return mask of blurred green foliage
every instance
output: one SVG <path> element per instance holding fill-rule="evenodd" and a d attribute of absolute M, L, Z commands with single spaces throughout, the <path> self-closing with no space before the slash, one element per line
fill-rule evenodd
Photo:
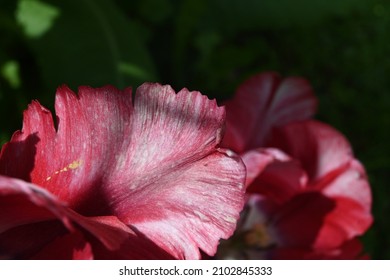
<path fill-rule="evenodd" d="M 338 1 L 316 0 L 182 0 L 115 0 L 69 0 L 65 1 L 43 0 L 0 0 L 0 145 L 8 140 L 13 131 L 21 128 L 22 112 L 32 99 L 39 99 L 46 107 L 53 108 L 55 88 L 64 83 L 76 90 L 79 85 L 101 86 L 109 83 L 121 88 L 131 85 L 135 87 L 145 81 L 158 81 L 164 84 L 170 84 L 177 90 L 186 87 L 198 90 L 221 101 L 230 97 L 238 84 L 250 75 L 262 71 L 272 70 L 280 72 L 283 76 L 294 75 L 304 76 L 311 82 L 321 102 L 317 118 L 329 123 L 344 133 L 352 144 L 356 155 L 366 166 L 373 189 L 375 224 L 363 239 L 367 250 L 374 259 L 389 259 L 390 225 L 386 219 L 390 212 L 389 170 L 390 166 L 389 148 L 390 138 L 390 80 L 387 76 L 390 71 L 390 2 L 385 0 L 342 0 Z"/>
<path fill-rule="evenodd" d="M 41 2 L 37 0 L 22 0 L 18 2 L 16 14 L 16 18 L 17 20 L 23 28 L 26 35 L 32 38 L 42 36 L 45 32 L 49 30 L 53 24 L 53 20 L 59 16 L 59 9 L 44 2 Z"/>

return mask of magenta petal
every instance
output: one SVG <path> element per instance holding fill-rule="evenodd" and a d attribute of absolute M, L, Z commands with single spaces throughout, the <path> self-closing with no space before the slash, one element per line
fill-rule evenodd
<path fill-rule="evenodd" d="M 50 243 L 44 248 L 39 252 L 33 256 L 33 259 L 50 260 L 65 260 L 69 259 L 80 260 L 89 260 L 93 259 L 93 254 L 91 245 L 86 241 L 80 232 L 77 231 L 72 233 L 67 234 L 56 239 Z"/>
<path fill-rule="evenodd" d="M 287 78 L 282 80 L 276 73 L 266 72 L 253 76 L 246 81 L 238 88 L 233 100 L 226 102 L 227 114 L 227 127 L 223 145 L 230 148 L 239 153 L 252 149 L 264 146 L 272 128 L 278 126 L 294 121 L 309 119 L 315 113 L 317 105 L 317 101 L 308 82 L 302 78 L 294 77 Z"/>
<path fill-rule="evenodd" d="M 76 223 L 84 229 L 85 234 L 89 236 L 89 240 L 92 247 L 94 258 L 99 259 L 173 259 L 173 257 L 165 251 L 159 247 L 147 237 L 139 233 L 136 233 L 123 223 L 116 217 L 112 216 L 94 217 L 87 217 L 81 216 L 71 211 L 69 215 L 74 221 Z M 58 245 L 60 250 L 62 245 L 60 241 L 59 243 L 48 246 L 54 250 Z M 90 246 L 89 244 L 85 244 L 85 246 Z M 75 244 L 79 246 L 81 244 Z M 89 250 L 87 247 L 85 250 Z"/>
<path fill-rule="evenodd" d="M 369 214 L 371 210 L 372 198 L 370 187 L 366 173 L 361 163 L 357 160 L 353 159 L 338 172 L 337 176 L 334 176 L 328 180 L 328 176 L 331 177 L 333 174 L 324 177 L 320 180 L 315 183 L 314 187 L 319 189 L 327 196 L 336 198 L 341 197 L 347 198 L 355 201 L 362 206 L 366 214 Z"/>
<path fill-rule="evenodd" d="M 27 224 L 56 219 L 60 220 L 70 231 L 73 227 L 68 216 L 66 207 L 47 191 L 33 184 L 17 179 L 6 177 L 0 175 L 0 233 L 4 232 L 14 227 Z"/>
<path fill-rule="evenodd" d="M 336 203 L 335 208 L 332 212 L 328 214 L 325 220 L 324 225 L 318 237 L 317 244 L 319 246 L 330 243 L 327 238 L 338 235 L 340 240 L 353 238 L 363 234 L 371 226 L 373 219 L 371 212 L 371 208 L 372 198 L 369 184 L 362 165 L 357 160 L 351 160 L 349 165 L 341 170 L 337 176 L 328 181 L 326 177 L 319 181 L 315 187 L 320 186 L 323 194 L 333 199 Z M 328 184 L 322 186 L 324 181 Z"/>
<path fill-rule="evenodd" d="M 244 165 L 237 165 L 239 158 L 232 155 L 227 151 L 222 150 L 172 171 L 168 179 L 160 179 L 145 186 L 140 194 L 132 198 L 132 206 L 141 210 L 124 212 L 120 217 L 128 223 L 134 225 L 136 229 L 147 236 L 162 248 L 177 258 L 194 259 L 200 258 L 198 247 L 210 255 L 214 255 L 220 238 L 226 239 L 233 234 L 239 215 L 244 203 Z"/>
<path fill-rule="evenodd" d="M 358 161 L 354 159 L 350 145 L 343 135 L 328 125 L 315 121 L 307 121 L 305 122 L 293 123 L 280 128 L 276 134 L 278 143 L 278 147 L 282 148 L 295 158 L 300 160 L 308 172 L 311 176 L 307 189 L 320 192 L 324 196 L 333 201 L 335 207 L 323 217 L 323 225 L 319 231 L 315 246 L 323 247 L 332 246 L 337 246 L 346 240 L 362 234 L 368 229 L 372 222 L 371 207 L 371 202 L 372 198 L 369 184 L 363 167 Z"/>
<path fill-rule="evenodd" d="M 17 179 L 0 176 L 0 214 L 0 249 L 0 258 L 29 258 L 38 253 L 37 258 L 61 258 L 75 254 L 81 257 L 89 257 L 90 246 L 77 233 L 76 227 L 81 228 L 95 240 L 100 242 L 94 242 L 95 249 L 101 252 L 103 246 L 108 251 L 112 251 L 111 256 L 125 256 L 130 259 L 135 258 L 139 259 L 148 258 L 169 258 L 169 255 L 144 236 L 135 233 L 127 226 L 119 221 L 117 217 L 108 216 L 102 217 L 84 217 L 69 209 L 44 189 L 29 183 Z M 76 245 L 74 249 L 70 248 L 63 254 L 57 254 L 50 257 L 49 253 L 57 248 L 62 249 L 62 241 L 70 245 Z M 120 252 L 125 244 L 129 252 Z M 70 232 L 67 237 L 66 232 Z M 128 244 L 132 244 L 130 249 Z"/>
<path fill-rule="evenodd" d="M 353 156 L 350 144 L 342 134 L 333 128 L 326 124 L 313 120 L 293 123 L 286 125 L 278 129 L 274 136 L 273 143 L 292 157 L 300 161 L 312 180 L 316 180 L 329 173 L 349 163 Z"/>
<path fill-rule="evenodd" d="M 93 234 L 108 248 L 114 250 L 118 249 L 121 243 L 127 238 L 128 234 L 134 234 L 127 226 L 122 223 L 115 217 L 84 217 L 76 213 L 67 207 L 44 189 L 34 185 L 17 179 L 0 176 L 0 199 L 3 203 L 0 206 L 1 213 L 0 218 L 0 233 L 5 232 L 10 229 L 23 225 L 59 219 L 65 225 L 68 230 L 74 231 L 73 221 L 80 225 Z"/>
<path fill-rule="evenodd" d="M 273 216 L 271 221 L 272 227 L 275 230 L 278 242 L 282 247 L 297 247 L 309 249 L 317 242 L 319 234 L 325 225 L 325 220 L 328 214 L 335 209 L 336 206 L 333 200 L 317 192 L 307 192 L 295 196 L 288 202 L 283 204 Z M 329 242 L 328 247 L 333 248 L 334 243 L 338 245 L 347 238 L 345 236 L 341 236 L 335 232 L 335 233 L 329 236 L 328 240 Z"/>
<path fill-rule="evenodd" d="M 85 214 L 97 214 L 95 208 L 92 212 L 90 208 L 91 203 L 84 203 L 89 198 L 94 201 L 98 209 L 101 198 L 94 185 L 99 185 L 105 171 L 114 164 L 116 154 L 111 151 L 119 151 L 124 137 L 129 133 L 124 131 L 131 115 L 132 108 L 131 101 L 131 89 L 122 92 L 110 86 L 98 89 L 94 89 L 87 87 L 81 87 L 77 97 L 68 87 L 64 86 L 58 89 L 55 104 L 58 126 L 56 131 L 51 113 L 37 102 L 33 102 L 24 113 L 23 129 L 14 134 L 10 143 L 4 145 L 0 158 L 0 174 L 23 179 L 43 187 L 62 201 L 67 202 L 70 207 L 75 210 L 82 208 Z"/>
<path fill-rule="evenodd" d="M 262 149 L 260 148 L 255 150 L 251 150 L 242 154 L 241 157 L 246 167 L 247 174 L 246 178 L 246 182 L 245 184 L 247 188 L 261 173 L 268 165 L 272 163 L 277 159 L 286 161 L 290 159 L 287 155 L 280 151 L 276 149 Z"/>
<path fill-rule="evenodd" d="M 84 217 L 74 213 L 70 213 L 71 218 L 92 235 L 93 248 L 95 258 L 102 259 L 172 259 L 173 257 L 168 253 L 159 247 L 146 236 L 139 233 L 136 233 L 116 217 L 112 216 L 92 217 Z M 100 242 L 93 242 L 95 240 Z"/>
<path fill-rule="evenodd" d="M 306 173 L 297 161 L 294 160 L 280 150 L 272 148 L 268 148 L 266 149 L 259 149 L 250 151 L 242 155 L 243 161 L 247 168 L 247 192 L 254 194 L 259 194 L 263 195 L 274 202 L 280 204 L 286 201 L 296 194 L 304 190 L 308 179 Z"/>
<path fill-rule="evenodd" d="M 67 230 L 61 222 L 57 220 L 50 220 L 48 221 L 44 221 L 23 225 L 12 228 L 0 234 L 0 259 L 29 259 L 51 242 L 60 236 L 67 234 Z"/>
<path fill-rule="evenodd" d="M 134 227 L 177 258 L 200 258 L 199 247 L 208 254 L 214 254 L 219 238 L 227 238 L 233 233 L 238 216 L 244 202 L 244 191 L 245 169 L 240 159 L 226 150 L 216 150 L 221 138 L 224 110 L 197 92 L 190 92 L 185 89 L 177 94 L 170 87 L 144 83 L 137 91 L 134 104 L 134 113 L 132 121 L 132 138 L 128 140 L 128 152 L 121 156 L 111 179 L 116 184 L 105 189 L 112 193 L 111 207 L 121 220 Z M 127 172 L 123 173 L 124 168 Z"/>
<path fill-rule="evenodd" d="M 74 230 L 71 220 L 68 216 L 66 207 L 48 192 L 42 188 L 18 179 L 0 176 L 0 258 L 20 258 L 24 259 L 29 258 L 44 246 L 51 242 L 52 240 L 68 231 Z"/>
<path fill-rule="evenodd" d="M 283 246 L 290 247 L 312 248 L 318 250 L 326 250 L 336 248 L 342 245 L 345 241 L 363 234 L 371 224 L 372 218 L 369 212 L 357 201 L 344 197 L 328 197 L 318 192 L 307 192 L 296 196 L 290 201 L 282 206 L 273 218 L 273 227 L 277 230 L 280 242 Z"/>
<path fill-rule="evenodd" d="M 336 205 L 334 209 L 324 217 L 324 222 L 315 243 L 315 247 L 320 248 L 336 247 L 343 243 L 345 240 L 362 235 L 369 227 L 372 223 L 372 217 L 369 212 L 368 214 L 359 202 L 341 197 L 334 200 Z"/>
<path fill-rule="evenodd" d="M 221 140 L 225 114 L 224 109 L 198 92 L 189 92 L 186 88 L 176 94 L 171 87 L 157 84 L 143 84 L 136 92 L 133 105 L 130 88 L 122 92 L 110 86 L 97 89 L 82 86 L 77 95 L 64 85 L 57 92 L 55 105 L 58 125 L 56 130 L 50 112 L 34 101 L 25 113 L 22 131 L 15 133 L 10 143 L 5 145 L 0 156 L 0 173 L 30 181 L 46 190 L 68 206 L 65 216 L 88 231 L 103 243 L 108 249 L 116 251 L 117 246 L 125 237 L 150 239 L 168 253 L 178 258 L 199 258 L 199 248 L 209 254 L 213 254 L 220 238 L 227 238 L 233 231 L 244 202 L 244 191 L 245 169 L 241 160 L 228 151 L 218 149 Z M 103 216 L 118 217 L 113 228 L 106 220 L 85 217 Z M 24 163 L 20 166 L 7 164 L 11 160 Z M 130 226 L 135 232 L 129 231 Z M 118 237 L 115 241 L 112 236 Z"/>

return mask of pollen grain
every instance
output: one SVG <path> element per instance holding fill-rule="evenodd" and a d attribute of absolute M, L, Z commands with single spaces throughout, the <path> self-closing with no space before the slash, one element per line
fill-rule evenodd
<path fill-rule="evenodd" d="M 48 181 L 52 179 L 53 175 L 57 175 L 61 173 L 76 169 L 82 165 L 83 161 L 81 160 L 76 160 L 74 161 L 63 168 L 54 172 L 52 176 L 48 176 L 46 179 L 46 181 Z"/>

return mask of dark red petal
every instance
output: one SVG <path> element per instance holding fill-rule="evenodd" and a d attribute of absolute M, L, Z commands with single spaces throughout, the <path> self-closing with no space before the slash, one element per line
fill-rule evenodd
<path fill-rule="evenodd" d="M 307 179 L 306 173 L 302 168 L 299 163 L 288 156 L 281 151 L 276 149 L 269 148 L 267 149 L 261 149 L 253 150 L 243 154 L 242 158 L 248 170 L 247 181 L 247 192 L 252 193 L 261 194 L 275 202 L 280 204 L 286 201 L 296 194 L 306 189 Z"/>
<path fill-rule="evenodd" d="M 308 192 L 296 196 L 290 201 L 282 206 L 272 218 L 273 227 L 277 233 L 280 244 L 284 247 L 296 247 L 311 248 L 321 250 L 327 250 L 341 246 L 345 241 L 360 235 L 364 233 L 372 223 L 372 217 L 362 206 L 359 202 L 345 197 L 330 198 L 318 192 Z"/>
<path fill-rule="evenodd" d="M 310 176 L 310 180 L 316 180 L 329 173 L 349 163 L 353 158 L 351 147 L 346 138 L 339 132 L 330 126 L 326 124 L 316 121 L 305 121 L 301 122 L 291 123 L 276 130 L 272 143 L 295 159 L 299 160 Z"/>
<path fill-rule="evenodd" d="M 48 220 L 50 221 L 45 221 L 22 225 L 10 229 L 0 234 L 0 259 L 29 259 L 40 250 L 52 242 L 52 241 L 68 232 L 67 230 L 61 222 L 57 220 Z"/>
<path fill-rule="evenodd" d="M 80 257 L 89 255 L 89 245 L 80 239 L 79 235 L 75 234 L 77 228 L 81 229 L 94 240 L 94 247 L 99 251 L 113 251 L 107 256 L 123 255 L 130 259 L 134 258 L 139 259 L 152 258 L 156 259 L 163 258 L 173 258 L 141 234 L 137 234 L 117 218 L 112 216 L 96 217 L 84 217 L 69 209 L 44 189 L 27 182 L 12 178 L 0 176 L 0 201 L 5 203 L 0 203 L 0 223 L 1 227 L 0 236 L 0 258 L 20 258 L 24 259 L 32 257 L 41 250 L 40 257 L 45 258 L 50 258 L 47 252 L 62 248 L 61 242 L 55 239 L 63 240 L 76 246 L 63 254 L 56 254 L 53 258 L 77 253 L 77 248 L 83 247 Z M 70 237 L 66 237 L 67 232 L 70 232 Z M 98 258 L 105 258 L 100 253 Z"/>
<path fill-rule="evenodd" d="M 351 148 L 344 136 L 328 125 L 315 121 L 308 121 L 286 125 L 278 130 L 279 147 L 301 161 L 312 177 L 307 189 L 317 192 L 331 200 L 334 205 L 333 209 L 321 218 L 323 225 L 319 229 L 314 243 L 317 248 L 326 248 L 339 246 L 346 240 L 363 234 L 372 223 L 371 206 L 372 201 L 370 187 L 363 166 L 353 158 Z M 316 206 L 312 205 L 313 209 L 313 212 Z M 293 221 L 290 226 L 293 228 Z M 302 217 L 306 214 L 302 212 Z"/>
<path fill-rule="evenodd" d="M 328 214 L 324 221 L 324 225 L 317 239 L 316 246 L 321 247 L 328 246 L 333 243 L 338 239 L 339 243 L 346 239 L 361 235 L 371 226 L 373 219 L 371 212 L 371 208 L 372 198 L 370 188 L 363 166 L 356 160 L 351 160 L 348 164 L 324 176 L 311 187 L 320 191 L 325 195 L 333 200 L 336 204 L 335 209 Z M 331 240 L 328 239 L 331 235 Z"/>
<path fill-rule="evenodd" d="M 112 87 L 108 86 L 98 89 L 94 89 L 87 87 L 80 88 L 78 97 L 68 88 L 64 86 L 58 89 L 55 104 L 58 127 L 56 132 L 51 113 L 37 102 L 33 102 L 24 113 L 23 130 L 14 134 L 10 142 L 3 147 L 0 159 L 0 174 L 23 179 L 43 187 L 75 210 L 83 210 L 83 214 L 99 215 L 97 208 L 103 204 L 103 198 L 96 186 L 101 184 L 106 171 L 113 165 L 120 153 L 124 137 L 129 137 L 127 125 L 130 121 L 132 109 L 130 88 L 122 92 Z M 91 210 L 91 201 L 95 202 L 96 208 Z"/>
<path fill-rule="evenodd" d="M 334 199 L 336 205 L 334 209 L 324 218 L 323 225 L 318 235 L 315 245 L 318 248 L 326 248 L 339 246 L 347 239 L 362 235 L 369 227 L 372 223 L 372 217 L 370 213 L 365 211 L 365 210 L 359 202 L 343 197 Z"/>
<path fill-rule="evenodd" d="M 75 213 L 70 213 L 71 218 L 87 231 L 92 237 L 91 241 L 93 245 L 94 254 L 95 258 L 102 259 L 171 259 L 175 258 L 172 256 L 150 240 L 149 236 L 146 236 L 141 233 L 134 231 L 117 218 L 113 216 L 91 217 L 87 217 L 81 216 Z M 95 243 L 94 240 L 100 241 Z"/>
<path fill-rule="evenodd" d="M 290 157 L 281 151 L 277 149 L 262 149 L 261 148 L 257 149 L 251 150 L 242 154 L 241 157 L 246 167 L 247 174 L 246 178 L 246 182 L 245 184 L 247 188 L 263 171 L 268 165 L 272 163 L 276 160 L 285 161 L 290 160 Z"/>
<path fill-rule="evenodd" d="M 223 145 L 230 148 L 239 153 L 264 146 L 272 128 L 278 126 L 294 121 L 309 119 L 315 113 L 317 105 L 317 101 L 308 82 L 302 78 L 296 77 L 290 77 L 282 80 L 276 73 L 266 72 L 254 76 L 245 81 L 238 89 L 232 101 L 226 102 L 227 116 L 227 125 L 226 134 L 224 138 Z"/>
<path fill-rule="evenodd" d="M 84 236 L 79 230 L 59 237 L 51 242 L 39 252 L 31 257 L 34 259 L 101 259 L 105 260 L 114 259 L 129 259 L 133 260 L 138 259 L 172 259 L 174 258 L 145 237 L 140 234 L 136 235 L 126 228 L 123 229 L 123 225 L 110 217 L 99 217 L 91 219 L 95 221 L 86 226 L 92 235 L 84 231 Z M 115 244 L 117 237 L 126 236 L 118 246 L 111 247 L 107 246 L 107 237 L 104 241 L 105 245 L 98 239 L 103 239 L 98 235 L 100 231 L 104 231 L 103 236 L 108 234 L 111 241 L 110 245 Z M 110 228 L 105 228 L 108 224 Z M 100 222 L 104 225 L 99 225 Z M 83 224 L 86 224 L 84 220 Z"/>
<path fill-rule="evenodd" d="M 361 205 L 362 208 L 366 214 L 370 214 L 372 201 L 372 196 L 370 187 L 366 173 L 363 166 L 359 161 L 352 159 L 350 162 L 335 172 L 329 173 L 318 181 L 311 187 L 320 190 L 327 196 L 336 198 L 341 197 L 347 198 L 356 202 Z"/>
<path fill-rule="evenodd" d="M 348 166 L 335 178 L 331 181 L 328 181 L 326 186 L 322 186 L 322 193 L 335 201 L 336 205 L 335 209 L 327 215 L 322 229 L 316 243 L 317 247 L 327 246 L 330 242 L 327 237 L 338 235 L 340 240 L 349 239 L 361 235 L 371 226 L 373 219 L 371 212 L 371 205 L 372 199 L 369 184 L 366 177 L 365 172 L 361 164 L 357 160 L 352 160 Z M 322 181 L 326 181 L 326 176 Z M 321 181 L 317 183 L 321 186 Z"/>
<path fill-rule="evenodd" d="M 271 218 L 272 228 L 275 230 L 278 242 L 282 247 L 293 247 L 314 248 L 318 238 L 318 236 L 325 224 L 325 218 L 336 206 L 334 201 L 317 192 L 309 192 L 294 196 L 289 202 L 282 205 L 278 210 Z M 329 247 L 340 242 L 338 233 L 334 233 L 333 235 L 328 236 Z"/>
<path fill-rule="evenodd" d="M 51 220 L 60 220 L 71 231 L 73 227 L 67 214 L 67 210 L 63 203 L 58 200 L 47 191 L 35 185 L 18 179 L 6 177 L 0 175 L 0 233 L 4 232 L 12 228 L 22 225 Z"/>
<path fill-rule="evenodd" d="M 145 236 L 138 232 L 137 235 L 132 234 L 122 243 L 118 249 L 114 250 L 109 250 L 106 246 L 102 246 L 101 242 L 98 242 L 96 238 L 91 238 L 89 241 L 91 242 L 93 249 L 93 254 L 95 259 L 110 260 L 108 259 L 119 260 L 130 260 L 161 260 L 174 259 L 174 257 L 165 251 Z"/>
<path fill-rule="evenodd" d="M 35 162 L 34 158 L 36 154 L 36 145 L 40 140 L 36 133 L 26 135 L 19 131 L 18 131 L 13 134 L 10 142 L 3 145 L 0 152 L 0 174 L 7 176 L 21 179 L 25 181 L 31 181 L 31 173 L 34 168 Z M 42 117 L 46 119 L 46 123 L 50 126 L 51 118 L 46 118 L 47 115 L 51 116 L 49 111 L 46 110 L 42 112 Z M 26 117 L 26 111 L 25 114 Z"/>
<path fill-rule="evenodd" d="M 80 232 L 76 231 L 77 232 L 70 233 L 57 238 L 50 243 L 46 246 L 40 251 L 32 257 L 32 259 L 49 260 L 65 260 L 69 259 L 80 260 L 89 260 L 93 259 L 93 254 L 91 246 L 84 238 Z"/>

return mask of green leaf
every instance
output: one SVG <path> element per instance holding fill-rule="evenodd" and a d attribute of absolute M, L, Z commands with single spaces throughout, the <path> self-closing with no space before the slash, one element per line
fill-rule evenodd
<path fill-rule="evenodd" d="M 120 72 L 131 77 L 133 77 L 141 79 L 146 81 L 152 79 L 152 77 L 146 72 L 141 68 L 133 64 L 121 62 L 118 66 Z"/>
<path fill-rule="evenodd" d="M 33 38 L 42 36 L 46 32 L 52 27 L 54 21 L 60 14 L 59 9 L 52 5 L 36 0 L 20 0 L 17 9 L 16 14 L 16 18 L 19 23 L 23 28 L 26 35 Z"/>
<path fill-rule="evenodd" d="M 10 60 L 3 65 L 1 69 L 1 74 L 5 80 L 7 80 L 10 86 L 15 89 L 20 87 L 21 83 L 20 79 L 19 66 L 18 62 L 13 60 Z"/>
<path fill-rule="evenodd" d="M 103 0 L 98 1 L 88 0 L 69 0 L 57 2 L 61 12 L 61 16 L 51 30 L 37 40 L 31 41 L 45 86 L 52 92 L 57 87 L 62 84 L 66 84 L 74 89 L 81 85 L 88 85 L 96 87 L 111 84 L 121 88 L 128 86 L 135 86 L 147 80 L 151 81 L 156 80 L 156 76 L 152 61 L 142 39 L 141 30 L 119 10 L 113 1 Z"/>

